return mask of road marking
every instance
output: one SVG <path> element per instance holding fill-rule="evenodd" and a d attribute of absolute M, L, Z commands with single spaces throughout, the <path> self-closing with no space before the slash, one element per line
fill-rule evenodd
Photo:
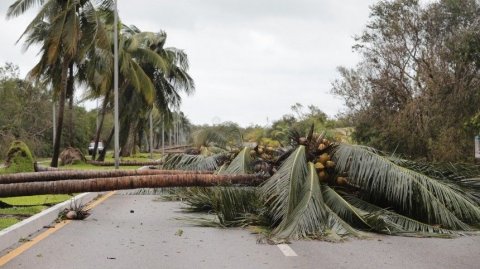
<path fill-rule="evenodd" d="M 285 244 L 277 244 L 278 247 L 282 252 L 285 256 L 289 257 L 298 256 L 295 252 L 289 245 Z"/>
<path fill-rule="evenodd" d="M 46 238 L 50 235 L 59 230 L 71 222 L 71 220 L 65 220 L 59 223 L 58 223 L 52 228 L 50 228 L 40 234 L 34 238 L 26 242 L 10 252 L 0 258 L 0 267 L 4 265 L 13 259 L 32 247 L 39 242 Z M 88 210 L 92 209 L 116 193 L 116 191 L 111 191 L 86 206 L 84 210 Z"/>
<path fill-rule="evenodd" d="M 86 205 L 84 209 L 87 210 L 93 209 L 95 207 L 99 204 L 101 203 L 116 193 L 116 191 L 111 191 L 90 203 Z"/>
<path fill-rule="evenodd" d="M 0 267 L 4 265 L 10 261 L 12 259 L 16 257 L 36 244 L 47 237 L 51 234 L 60 229 L 72 221 L 68 220 L 65 220 L 67 221 L 62 221 L 62 222 L 55 225 L 54 227 L 47 230 L 31 240 L 23 244 L 17 248 L 13 250 L 4 256 L 0 258 Z"/>

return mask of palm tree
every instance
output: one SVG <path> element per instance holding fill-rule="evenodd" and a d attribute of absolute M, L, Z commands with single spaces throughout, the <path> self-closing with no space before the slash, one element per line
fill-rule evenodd
<path fill-rule="evenodd" d="M 182 51 L 175 48 L 164 48 L 166 38 L 166 34 L 162 32 L 155 33 L 151 32 L 143 32 L 134 26 L 126 27 L 125 25 L 124 29 L 125 35 L 129 36 L 138 45 L 138 49 L 142 50 L 142 54 L 135 55 L 135 58 L 152 82 L 155 90 L 155 97 L 154 102 L 155 106 L 167 121 L 172 117 L 171 108 L 176 108 L 180 105 L 181 99 L 179 94 L 182 90 L 188 94 L 193 93 L 194 87 L 193 79 L 188 74 L 188 59 L 186 54 Z M 122 119 L 122 125 L 128 127 L 123 129 L 121 134 L 122 148 L 122 156 L 128 156 L 135 143 L 136 133 L 144 126 L 148 115 L 153 108 L 153 104 L 144 98 L 137 96 L 131 88 L 127 87 L 124 97 L 125 108 L 130 113 L 124 113 Z M 155 54 L 164 64 L 159 66 L 160 61 L 156 63 L 151 61 L 151 54 Z M 144 54 L 147 50 L 150 54 Z"/>
<path fill-rule="evenodd" d="M 323 136 L 310 134 L 305 138 L 293 133 L 292 138 L 295 142 L 287 153 L 276 158 L 273 169 L 258 170 L 259 164 L 263 162 L 259 156 L 247 149 L 242 150 L 230 164 L 217 169 L 218 174 L 241 174 L 254 172 L 272 176 L 258 189 L 249 189 L 250 199 L 241 198 L 246 195 L 245 189 L 237 190 L 232 187 L 221 187 L 224 194 L 220 195 L 215 191 L 202 189 L 188 190 L 187 204 L 194 204 L 197 209 L 204 208 L 197 201 L 202 200 L 207 210 L 212 210 L 211 203 L 230 203 L 230 201 L 243 201 L 226 208 L 240 213 L 225 219 L 225 208 L 213 211 L 229 225 L 245 225 L 253 221 L 257 226 L 259 220 L 264 221 L 260 224 L 267 227 L 269 238 L 277 243 L 292 239 L 309 238 L 326 238 L 330 240 L 338 240 L 346 236 L 365 237 L 364 230 L 390 234 L 424 236 L 451 236 L 478 229 L 480 222 L 480 212 L 478 194 L 478 179 L 466 179 L 456 170 L 443 171 L 430 165 L 423 165 L 385 155 L 369 147 L 328 142 Z M 258 200 L 262 201 L 261 206 L 253 207 L 249 200 L 256 204 Z M 467 176 L 478 176 L 478 169 Z M 171 168 L 183 166 L 180 161 Z M 255 208 L 247 212 L 240 208 Z"/>
<path fill-rule="evenodd" d="M 51 181 L 47 181 L 7 184 L 0 184 L 0 197 L 26 196 L 30 195 L 67 193 L 92 192 L 126 189 L 145 188 L 174 187 L 203 186 L 212 186 L 222 184 L 255 185 L 264 180 L 256 175 L 217 175 L 200 173 L 167 174 L 142 175 L 138 176 L 124 176 L 84 179 L 74 179 Z"/>
<path fill-rule="evenodd" d="M 53 167 L 57 167 L 60 148 L 64 114 L 65 102 L 68 93 L 71 98 L 73 98 L 73 79 L 68 79 L 70 70 L 71 78 L 73 75 L 73 66 L 75 62 L 81 60 L 85 52 L 89 50 L 94 43 L 95 38 L 99 37 L 98 32 L 95 6 L 89 1 L 72 0 L 60 1 L 52 0 L 44 1 L 22 0 L 18 0 L 10 6 L 6 16 L 9 18 L 19 16 L 34 6 L 41 5 L 40 11 L 27 27 L 21 38 L 25 37 L 25 47 L 27 48 L 34 44 L 41 44 L 40 60 L 36 65 L 29 73 L 29 77 L 40 80 L 52 85 L 55 94 L 59 96 L 58 100 L 59 104 L 54 150 L 51 165 Z M 67 85 L 71 89 L 67 93 Z"/>

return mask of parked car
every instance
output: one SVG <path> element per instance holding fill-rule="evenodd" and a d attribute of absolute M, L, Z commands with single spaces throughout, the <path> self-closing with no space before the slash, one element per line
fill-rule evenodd
<path fill-rule="evenodd" d="M 94 141 L 90 142 L 90 143 L 88 147 L 88 151 L 89 155 L 92 155 L 93 154 L 94 146 L 95 146 L 95 142 Z M 97 149 L 97 153 L 100 152 L 102 152 L 104 150 L 104 146 L 102 141 L 99 141 L 98 144 Z"/>

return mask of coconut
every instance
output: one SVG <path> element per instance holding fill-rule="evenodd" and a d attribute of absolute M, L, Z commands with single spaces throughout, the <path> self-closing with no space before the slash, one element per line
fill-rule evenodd
<path fill-rule="evenodd" d="M 328 173 L 323 170 L 321 171 L 320 171 L 318 175 L 319 177 L 320 182 L 324 182 L 328 181 Z"/>
<path fill-rule="evenodd" d="M 318 161 L 322 163 L 322 164 L 326 164 L 326 162 L 330 160 L 330 157 L 328 153 L 322 153 L 324 154 L 320 155 Z"/>
<path fill-rule="evenodd" d="M 331 168 L 335 167 L 335 162 L 331 161 L 326 161 L 325 167 L 326 166 L 327 168 Z"/>
<path fill-rule="evenodd" d="M 73 210 L 71 210 L 67 212 L 65 216 L 68 219 L 76 219 L 77 217 L 77 212 Z"/>
<path fill-rule="evenodd" d="M 325 150 L 327 146 L 325 144 L 322 143 L 318 146 L 318 150 L 321 151 Z"/>
<path fill-rule="evenodd" d="M 306 137 L 300 137 L 299 140 L 299 144 L 304 145 L 308 144 L 306 143 L 308 142 Z"/>
<path fill-rule="evenodd" d="M 348 183 L 348 182 L 347 178 L 343 177 L 337 177 L 336 182 L 338 185 L 347 185 Z"/>
<path fill-rule="evenodd" d="M 317 162 L 316 164 L 315 162 L 315 168 L 319 170 L 323 170 L 325 167 L 321 162 Z"/>

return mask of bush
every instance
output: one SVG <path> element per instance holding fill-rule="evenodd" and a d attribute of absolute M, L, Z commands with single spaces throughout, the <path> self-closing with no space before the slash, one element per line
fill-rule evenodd
<path fill-rule="evenodd" d="M 34 172 L 34 159 L 27 145 L 23 141 L 16 141 L 12 142 L 7 154 L 7 158 L 5 164 L 6 168 L 1 173 L 9 173 L 30 172 Z"/>

